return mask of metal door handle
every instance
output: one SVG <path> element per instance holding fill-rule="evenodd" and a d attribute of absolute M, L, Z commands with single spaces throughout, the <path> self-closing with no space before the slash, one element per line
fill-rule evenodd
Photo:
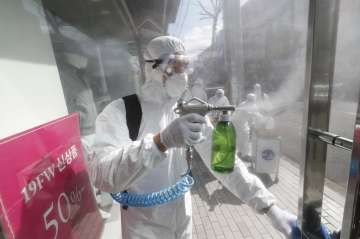
<path fill-rule="evenodd" d="M 353 141 L 349 139 L 332 133 L 325 131 L 319 130 L 321 129 L 316 129 L 309 127 L 308 130 L 308 134 L 313 137 L 321 141 L 334 146 L 337 147 L 351 151 L 353 146 Z"/>

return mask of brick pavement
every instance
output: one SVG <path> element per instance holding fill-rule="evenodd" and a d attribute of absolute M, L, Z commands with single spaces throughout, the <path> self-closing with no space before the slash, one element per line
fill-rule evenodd
<path fill-rule="evenodd" d="M 285 238 L 273 228 L 265 215 L 260 215 L 256 213 L 248 206 L 243 204 L 219 183 L 211 174 L 202 162 L 196 160 L 193 170 L 196 183 L 192 190 L 193 218 L 193 239 L 212 238 L 221 239 L 262 238 L 266 239 L 271 238 Z M 297 215 L 299 192 L 299 170 L 297 165 L 289 160 L 283 158 L 280 163 L 279 182 L 268 186 L 269 190 L 277 197 L 279 206 L 292 212 Z M 327 180 L 324 194 L 323 217 L 323 222 L 332 230 L 338 229 L 341 225 L 344 201 L 344 189 Z M 268 185 L 271 180 L 269 177 L 261 177 L 264 182 Z"/>

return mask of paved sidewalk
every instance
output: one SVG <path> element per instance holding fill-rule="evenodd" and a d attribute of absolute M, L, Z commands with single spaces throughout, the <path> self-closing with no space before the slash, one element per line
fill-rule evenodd
<path fill-rule="evenodd" d="M 265 238 L 285 238 L 273 228 L 265 215 L 260 215 L 256 213 L 247 205 L 243 204 L 220 184 L 211 174 L 202 162 L 195 161 L 193 171 L 196 183 L 192 190 L 193 216 L 193 239 L 200 239 L 205 238 L 228 239 L 235 238 L 239 239 L 244 238 Z M 269 190 L 278 198 L 278 205 L 283 208 L 297 214 L 299 191 L 299 170 L 297 165 L 289 160 L 282 158 L 280 165 L 279 179 L 279 183 L 275 184 L 269 186 Z M 323 222 L 332 230 L 340 228 L 342 219 L 344 200 L 344 194 L 343 189 L 331 182 L 327 181 L 324 195 L 323 216 Z M 262 177 L 263 181 L 270 181 L 268 177 Z"/>

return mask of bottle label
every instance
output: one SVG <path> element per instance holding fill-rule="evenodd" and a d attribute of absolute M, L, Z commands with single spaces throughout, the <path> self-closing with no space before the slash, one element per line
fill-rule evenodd
<path fill-rule="evenodd" d="M 262 157 L 263 159 L 268 161 L 276 159 L 275 158 L 275 154 L 273 150 L 269 149 L 266 149 L 262 151 Z"/>

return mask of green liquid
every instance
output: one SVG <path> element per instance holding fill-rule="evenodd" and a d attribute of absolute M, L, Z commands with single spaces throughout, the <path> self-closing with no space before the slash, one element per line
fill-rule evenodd
<path fill-rule="evenodd" d="M 230 121 L 220 121 L 216 126 L 213 132 L 212 139 L 212 157 L 211 166 L 214 171 L 221 172 L 229 172 L 233 171 L 235 159 L 236 145 L 236 134 L 235 129 L 233 125 Z"/>

